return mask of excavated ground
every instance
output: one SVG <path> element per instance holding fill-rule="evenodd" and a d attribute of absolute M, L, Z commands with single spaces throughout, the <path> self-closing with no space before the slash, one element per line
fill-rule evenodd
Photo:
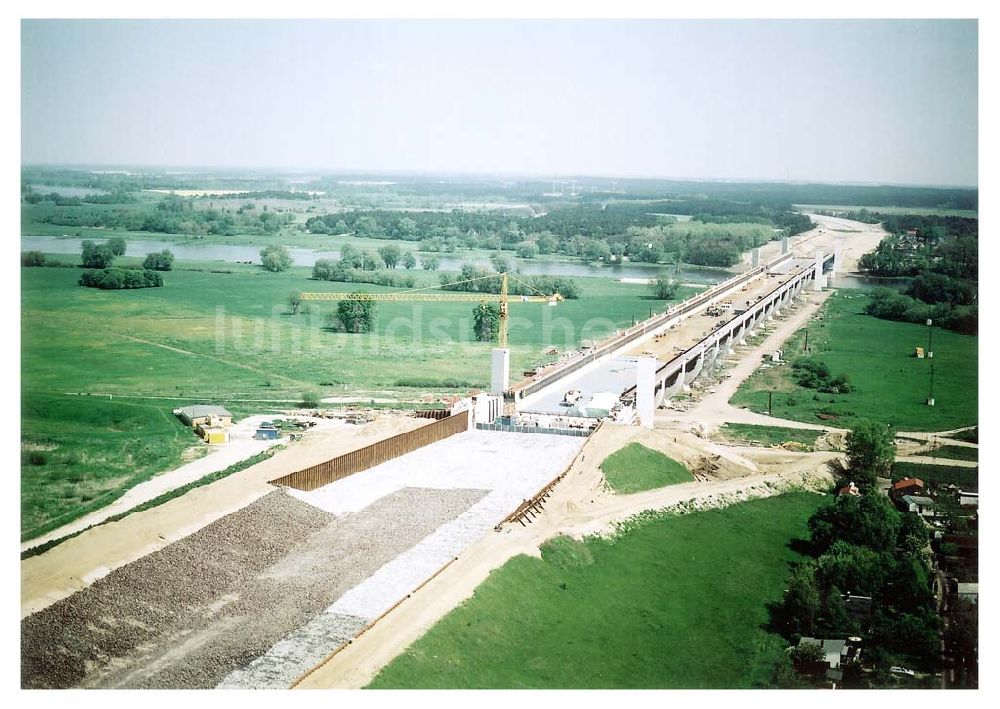
<path fill-rule="evenodd" d="M 462 514 L 486 495 L 485 490 L 405 488 L 384 496 L 361 510 L 338 518 L 279 490 L 177 542 L 114 571 L 87 588 L 22 620 L 22 688 L 102 687 L 107 688 L 209 688 L 263 654 L 277 642 L 310 621 L 344 593 L 443 525 Z"/>

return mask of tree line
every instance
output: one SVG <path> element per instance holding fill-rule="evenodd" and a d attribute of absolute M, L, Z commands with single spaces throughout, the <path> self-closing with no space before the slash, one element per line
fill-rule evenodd
<path fill-rule="evenodd" d="M 846 443 L 848 466 L 847 477 L 855 483 L 861 495 L 840 494 L 834 503 L 823 507 L 808 520 L 810 559 L 794 566 L 783 601 L 777 613 L 785 635 L 794 643 L 802 636 L 843 638 L 861 635 L 865 644 L 865 662 L 875 670 L 868 681 L 877 685 L 888 680 L 888 671 L 898 655 L 906 655 L 928 671 L 937 669 L 939 646 L 939 621 L 935 609 L 927 547 L 929 538 L 926 526 L 915 514 L 899 512 L 879 488 L 877 479 L 890 477 L 895 454 L 894 431 L 882 423 L 862 422 L 848 433 Z M 843 666 L 845 686 L 861 686 L 864 682 L 857 664 Z M 851 613 L 845 601 L 851 596 L 871 597 L 871 608 Z M 791 657 L 800 670 L 808 670 L 817 658 L 799 649 Z"/>
<path fill-rule="evenodd" d="M 866 306 L 866 313 L 884 319 L 924 324 L 929 319 L 941 327 L 965 334 L 976 334 L 978 330 L 978 219 L 917 215 L 900 215 L 887 218 L 883 224 L 892 233 L 882 240 L 874 251 L 864 255 L 859 261 L 860 270 L 879 276 L 911 276 L 912 280 L 903 293 L 887 289 L 874 289 L 871 302 Z"/>

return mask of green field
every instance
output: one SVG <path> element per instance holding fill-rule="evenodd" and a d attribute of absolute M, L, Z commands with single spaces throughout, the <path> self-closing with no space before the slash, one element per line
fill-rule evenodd
<path fill-rule="evenodd" d="M 931 456 L 955 460 L 970 461 L 978 461 L 979 457 L 979 453 L 978 448 L 954 445 L 945 445 L 923 454 Z"/>
<path fill-rule="evenodd" d="M 190 449 L 189 459 L 203 455 L 208 450 L 171 412 L 171 408 L 163 402 L 137 399 L 124 400 L 39 393 L 25 392 L 22 401 L 22 439 L 21 522 L 23 539 L 32 538 L 110 503 L 126 490 L 162 471 L 165 463 L 179 462 L 185 450 Z"/>
<path fill-rule="evenodd" d="M 927 483 L 934 483 L 942 485 L 954 484 L 973 491 L 978 490 L 978 468 L 964 467 L 942 464 L 926 464 L 902 462 L 897 462 L 893 464 L 892 478 L 915 477 L 920 479 Z"/>
<path fill-rule="evenodd" d="M 518 555 L 490 575 L 470 599 L 454 610 L 380 672 L 370 686 L 377 688 L 746 688 L 771 686 L 773 670 L 786 645 L 780 636 L 764 629 L 770 621 L 768 605 L 781 601 L 791 563 L 801 558 L 788 544 L 808 535 L 806 521 L 826 499 L 810 493 L 794 493 L 681 516 L 657 516 L 609 539 L 590 538 L 581 543 L 561 536 L 543 546 L 541 559 Z"/>
<path fill-rule="evenodd" d="M 933 337 L 934 359 L 918 359 L 912 355 L 915 347 L 927 347 L 927 326 L 878 319 L 862 314 L 869 297 L 858 291 L 837 291 L 827 301 L 818 317 L 807 326 L 811 356 L 827 363 L 833 375 L 846 373 L 856 391 L 846 394 L 822 393 L 796 385 L 789 366 L 760 368 L 744 383 L 733 397 L 731 403 L 759 412 L 766 412 L 769 391 L 773 392 L 773 413 L 776 417 L 846 428 L 865 418 L 894 425 L 897 430 L 938 431 L 976 424 L 978 417 L 978 338 L 934 328 Z M 803 328 L 783 345 L 785 359 L 792 360 L 802 354 L 806 334 Z M 933 363 L 935 407 L 927 406 L 930 367 Z"/>
<path fill-rule="evenodd" d="M 773 426 L 734 423 L 726 423 L 719 427 L 719 432 L 725 439 L 736 442 L 770 446 L 791 442 L 798 443 L 811 449 L 815 446 L 817 438 L 827 432 L 824 431 Z"/>
<path fill-rule="evenodd" d="M 68 522 L 152 474 L 178 466 L 183 450 L 198 443 L 171 415 L 172 408 L 191 403 L 221 403 L 239 416 L 295 405 L 306 391 L 325 396 L 416 400 L 428 392 L 455 393 L 487 387 L 491 344 L 471 341 L 472 303 L 381 303 L 374 333 L 350 334 L 327 330 L 324 317 L 335 309 L 335 303 L 313 303 L 313 314 L 290 315 L 285 300 L 290 291 L 388 291 L 378 286 L 313 281 L 308 268 L 273 274 L 252 266 L 179 261 L 161 288 L 107 292 L 78 286 L 80 268 L 26 268 L 21 270 L 23 440 L 22 532 L 30 535 L 45 527 Z M 579 278 L 582 297 L 551 308 L 541 304 L 512 304 L 510 335 L 513 379 L 532 364 L 553 358 L 542 354 L 550 343 L 561 349 L 604 336 L 666 305 L 647 296 L 649 287 L 599 278 Z M 414 273 L 421 284 L 439 283 L 438 273 Z M 76 257 L 62 256 L 52 260 L 72 264 Z"/>
<path fill-rule="evenodd" d="M 642 491 L 679 483 L 692 481 L 693 477 L 686 467 L 677 461 L 659 452 L 637 443 L 631 443 L 608 456 L 601 464 L 600 468 L 609 485 L 616 492 L 625 494 Z"/>

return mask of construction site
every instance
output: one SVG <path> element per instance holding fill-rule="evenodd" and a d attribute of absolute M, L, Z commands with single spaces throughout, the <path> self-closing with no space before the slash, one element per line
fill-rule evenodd
<path fill-rule="evenodd" d="M 437 418 L 385 413 L 364 421 L 312 428 L 295 444 L 242 471 L 153 507 L 82 531 L 45 552 L 22 560 L 22 685 L 27 688 L 265 688 L 361 686 L 440 617 L 470 594 L 489 572 L 517 553 L 538 555 L 538 545 L 555 534 L 594 535 L 639 512 L 681 505 L 703 507 L 776 494 L 793 486 L 820 487 L 831 481 L 830 464 L 841 455 L 833 450 L 806 453 L 725 445 L 707 440 L 702 429 L 717 424 L 735 386 L 812 315 L 824 300 L 823 287 L 844 268 L 839 247 L 818 238 L 814 229 L 767 259 L 757 251 L 747 271 L 512 384 L 506 343 L 507 283 L 496 297 L 502 313 L 499 346 L 492 351 L 491 389 L 458 400 Z M 627 495 L 611 493 L 599 468 L 604 457 L 635 440 L 681 461 L 693 474 L 695 481 Z M 681 392 L 688 403 L 683 411 L 670 403 Z M 338 295 L 304 294 L 317 300 Z"/>

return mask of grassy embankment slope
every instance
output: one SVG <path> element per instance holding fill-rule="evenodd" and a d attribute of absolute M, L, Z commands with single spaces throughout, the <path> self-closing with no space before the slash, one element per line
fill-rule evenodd
<path fill-rule="evenodd" d="M 490 344 L 471 341 L 471 303 L 380 303 L 375 333 L 349 334 L 324 330 L 325 316 L 336 308 L 334 303 L 313 304 L 314 314 L 291 316 L 285 301 L 290 290 L 389 291 L 367 284 L 324 283 L 310 280 L 308 268 L 273 275 L 253 266 L 180 262 L 166 275 L 164 288 L 106 292 L 78 286 L 79 268 L 28 268 L 22 270 L 22 444 L 23 448 L 22 529 L 26 534 L 57 522 L 65 523 L 112 500 L 137 482 L 180 464 L 182 452 L 198 442 L 170 413 L 173 407 L 193 403 L 222 402 L 238 415 L 286 407 L 300 400 L 303 392 L 366 397 L 388 389 L 404 399 L 417 399 L 429 390 L 457 392 L 488 385 Z M 552 308 L 537 304 L 512 305 L 511 338 L 513 375 L 540 359 L 544 344 L 575 347 L 581 339 L 601 337 L 666 303 L 648 298 L 648 287 L 599 279 L 578 279 L 584 297 Z M 427 284 L 437 282 L 438 274 L 420 272 L 416 277 Z M 52 259 L 69 263 L 77 259 L 63 256 Z"/>
<path fill-rule="evenodd" d="M 742 688 L 770 686 L 773 668 L 783 652 L 784 640 L 765 629 L 769 621 L 768 605 L 780 601 L 791 563 L 801 558 L 788 544 L 808 535 L 806 520 L 827 499 L 811 493 L 794 493 L 681 516 L 656 516 L 608 539 L 590 538 L 580 543 L 564 537 L 553 539 L 542 548 L 542 560 L 518 555 L 488 577 L 472 596 L 382 670 L 370 686 L 384 688 Z"/>
<path fill-rule="evenodd" d="M 631 443 L 608 456 L 601 464 L 601 470 L 607 482 L 615 492 L 627 494 L 694 480 L 686 467 L 677 461 L 659 452 L 637 443 Z"/>
<path fill-rule="evenodd" d="M 773 414 L 777 417 L 849 429 L 860 418 L 893 424 L 897 430 L 938 431 L 976 424 L 978 414 L 978 338 L 935 328 L 933 336 L 934 359 L 918 359 L 913 356 L 915 346 L 927 347 L 927 326 L 882 320 L 862 314 L 869 297 L 861 292 L 848 290 L 835 292 L 825 304 L 820 317 L 808 324 L 810 356 L 827 363 L 833 374 L 847 373 L 855 391 L 848 394 L 828 394 L 801 387 L 795 383 L 790 366 L 759 368 L 732 397 L 731 403 L 760 412 L 766 411 L 769 391 L 773 392 Z M 803 354 L 805 330 L 800 330 L 783 347 L 786 359 L 793 360 Z M 935 406 L 927 406 L 930 367 L 933 363 Z"/>

